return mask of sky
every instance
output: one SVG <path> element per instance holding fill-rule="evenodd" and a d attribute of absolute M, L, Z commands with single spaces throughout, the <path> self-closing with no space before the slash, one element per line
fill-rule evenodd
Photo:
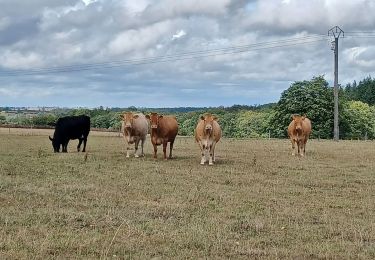
<path fill-rule="evenodd" d="M 344 32 L 344 38 L 339 38 L 339 84 L 344 85 L 372 75 L 375 67 L 375 1 L 369 0 L 203 0 L 29 0 L 0 0 L 0 106 L 119 107 L 199 107 L 243 105 L 258 105 L 278 101 L 282 92 L 296 81 L 309 80 L 315 76 L 323 75 L 332 86 L 334 61 L 331 45 L 333 38 L 327 35 L 329 29 L 338 25 Z"/>

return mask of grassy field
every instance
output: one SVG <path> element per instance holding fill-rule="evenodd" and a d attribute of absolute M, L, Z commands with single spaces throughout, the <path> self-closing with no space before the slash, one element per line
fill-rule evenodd
<path fill-rule="evenodd" d="M 51 130 L 16 130 L 0 129 L 0 259 L 69 259 L 73 258 L 106 259 L 147 258 L 164 259 L 168 258 L 253 259 L 257 258 L 330 259 L 375 259 L 375 143 L 370 141 L 308 141 L 306 158 L 291 157 L 290 144 L 288 140 L 243 140 L 223 139 L 217 146 L 217 165 L 201 167 L 199 149 L 192 138 L 177 138 L 175 145 L 175 159 L 163 161 L 160 147 L 158 160 L 152 159 L 150 140 L 146 140 L 146 158 L 125 158 L 124 141 L 115 133 L 91 133 L 88 142 L 88 152 L 86 160 L 84 154 L 75 152 L 77 141 L 70 141 L 67 154 L 54 154 L 47 136 Z"/>

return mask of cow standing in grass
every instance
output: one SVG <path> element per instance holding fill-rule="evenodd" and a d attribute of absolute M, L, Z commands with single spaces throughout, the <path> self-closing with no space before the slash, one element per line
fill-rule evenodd
<path fill-rule="evenodd" d="M 125 141 L 127 145 L 126 149 L 127 149 L 126 157 L 129 158 L 129 150 L 131 144 L 135 144 L 135 150 L 134 154 L 136 158 L 139 157 L 138 150 L 139 142 L 141 142 L 141 156 L 144 156 L 144 144 L 148 131 L 149 125 L 148 127 L 148 122 L 146 118 L 143 114 L 139 113 L 138 114 L 134 114 L 130 112 L 127 112 L 122 115 L 122 131 Z"/>
<path fill-rule="evenodd" d="M 215 161 L 215 147 L 217 143 L 220 139 L 222 134 L 220 126 L 217 121 L 218 119 L 217 117 L 210 114 L 207 114 L 203 116 L 202 115 L 196 127 L 195 132 L 195 138 L 198 143 L 201 150 L 201 154 L 202 156 L 200 165 L 204 165 L 207 160 L 207 156 L 208 158 L 209 165 L 213 165 Z"/>
<path fill-rule="evenodd" d="M 151 132 L 151 141 L 153 145 L 154 151 L 154 158 L 157 158 L 157 146 L 163 144 L 163 150 L 164 158 L 166 161 L 167 157 L 166 154 L 166 150 L 168 142 L 170 143 L 170 148 L 169 159 L 173 158 L 172 157 L 172 151 L 174 142 L 178 132 L 178 124 L 175 116 L 167 116 L 159 115 L 156 113 L 151 113 L 150 115 L 146 115 L 146 118 L 150 120 Z"/>
<path fill-rule="evenodd" d="M 67 153 L 67 146 L 70 140 L 74 139 L 78 139 L 79 143 L 77 147 L 78 152 L 83 141 L 84 145 L 82 152 L 85 152 L 87 140 L 90 130 L 90 117 L 83 115 L 78 116 L 70 116 L 59 118 L 56 123 L 55 130 L 53 138 L 49 137 L 50 141 L 51 140 L 54 152 L 59 152 L 62 145 L 62 152 Z"/>
<path fill-rule="evenodd" d="M 305 116 L 293 115 L 292 118 L 292 122 L 289 124 L 288 129 L 288 134 L 292 144 L 292 155 L 295 155 L 295 147 L 297 143 L 297 154 L 303 156 L 305 155 L 305 147 L 308 139 L 311 132 L 311 121 Z"/>

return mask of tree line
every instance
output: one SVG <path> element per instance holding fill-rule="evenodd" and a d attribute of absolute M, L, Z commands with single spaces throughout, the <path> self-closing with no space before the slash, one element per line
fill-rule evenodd
<path fill-rule="evenodd" d="M 122 108 L 105 108 L 101 107 L 93 109 L 80 108 L 76 109 L 58 109 L 29 118 L 29 117 L 21 115 L 11 118 L 0 116 L 0 124 L 14 124 L 32 126 L 53 126 L 58 118 L 63 116 L 84 114 L 91 117 L 91 125 L 95 128 L 100 128 L 118 130 L 121 125 L 121 114 L 125 111 L 141 112 L 145 114 L 152 112 L 157 112 L 163 114 L 172 114 L 176 116 L 179 124 L 179 134 L 185 136 L 193 135 L 195 127 L 201 115 L 205 113 L 211 113 L 217 115 L 223 131 L 223 135 L 227 137 L 244 138 L 285 138 L 287 134 L 286 129 L 291 120 L 291 115 L 296 114 L 305 115 L 311 119 L 313 127 L 312 138 L 332 139 L 333 135 L 333 90 L 323 76 L 317 76 L 310 80 L 298 81 L 291 84 L 281 95 L 280 100 L 276 103 L 254 106 L 235 105 L 230 107 L 203 107 L 199 108 L 193 107 L 171 108 L 138 108 L 134 107 Z M 339 107 L 340 115 L 339 119 L 340 139 L 375 139 L 375 79 L 367 77 L 358 83 L 355 81 L 340 89 L 339 96 Z"/>

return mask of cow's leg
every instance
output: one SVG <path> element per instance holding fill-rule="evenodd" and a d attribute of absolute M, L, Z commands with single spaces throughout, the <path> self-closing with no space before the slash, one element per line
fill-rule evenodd
<path fill-rule="evenodd" d="M 69 140 L 65 140 L 62 145 L 62 152 L 67 153 L 67 148 Z"/>
<path fill-rule="evenodd" d="M 297 140 L 297 151 L 298 153 L 296 154 L 301 155 L 302 142 L 299 140 Z"/>
<path fill-rule="evenodd" d="M 126 151 L 126 158 L 127 158 L 131 157 L 129 155 L 130 146 L 129 148 L 129 143 L 126 137 L 125 132 L 123 132 L 123 135 L 125 143 L 126 149 L 125 147 Z"/>
<path fill-rule="evenodd" d="M 154 150 L 154 157 L 156 160 L 157 156 L 157 145 L 155 144 L 153 144 Z"/>
<path fill-rule="evenodd" d="M 141 143 L 141 156 L 144 157 L 144 146 L 145 138 L 142 138 Z"/>
<path fill-rule="evenodd" d="M 130 153 L 129 152 L 130 148 L 129 144 L 126 144 L 126 158 L 129 158 L 130 157 Z"/>
<path fill-rule="evenodd" d="M 305 156 L 305 149 L 307 141 L 307 139 L 305 139 L 304 141 L 304 145 L 303 149 L 304 147 L 303 152 Z"/>
<path fill-rule="evenodd" d="M 163 144 L 163 148 L 164 160 L 168 159 L 167 158 L 166 154 L 166 150 L 168 142 L 169 141 L 164 141 Z"/>
<path fill-rule="evenodd" d="M 212 154 L 213 162 L 216 162 L 215 154 L 215 150 L 216 144 L 217 142 L 214 141 L 212 145 Z"/>
<path fill-rule="evenodd" d="M 202 156 L 200 164 L 203 165 L 204 165 L 206 161 L 206 157 L 204 152 L 203 150 L 201 154 Z"/>
<path fill-rule="evenodd" d="M 87 136 L 83 138 L 83 148 L 82 152 L 86 152 L 86 151 L 87 137 Z"/>
<path fill-rule="evenodd" d="M 292 137 L 291 139 L 292 147 L 292 156 L 295 156 L 295 141 Z"/>
<path fill-rule="evenodd" d="M 79 138 L 79 142 L 77 148 L 77 152 L 80 152 L 80 147 L 82 143 L 83 139 L 84 138 Z"/>
<path fill-rule="evenodd" d="M 209 150 L 208 143 L 207 141 L 204 141 L 202 145 L 203 150 L 202 155 L 203 158 L 202 159 L 204 158 L 204 163 L 208 161 L 207 159 L 207 155 Z"/>
<path fill-rule="evenodd" d="M 213 144 L 211 144 L 207 147 L 209 147 L 209 151 L 208 149 L 209 155 L 209 165 L 213 165 Z"/>
<path fill-rule="evenodd" d="M 301 140 L 301 149 L 300 153 L 301 151 L 301 156 L 304 156 L 305 154 L 305 140 Z"/>
<path fill-rule="evenodd" d="M 137 159 L 139 157 L 138 152 L 138 147 L 140 140 L 138 137 L 135 142 L 135 151 L 134 155 Z"/>
<path fill-rule="evenodd" d="M 201 160 L 200 164 L 203 165 L 204 165 L 205 161 L 205 155 L 203 145 L 201 141 L 198 141 L 198 144 L 201 151 Z"/>
<path fill-rule="evenodd" d="M 170 143 L 170 148 L 169 159 L 173 158 L 172 157 L 172 155 L 173 145 L 175 140 L 172 140 Z"/>

